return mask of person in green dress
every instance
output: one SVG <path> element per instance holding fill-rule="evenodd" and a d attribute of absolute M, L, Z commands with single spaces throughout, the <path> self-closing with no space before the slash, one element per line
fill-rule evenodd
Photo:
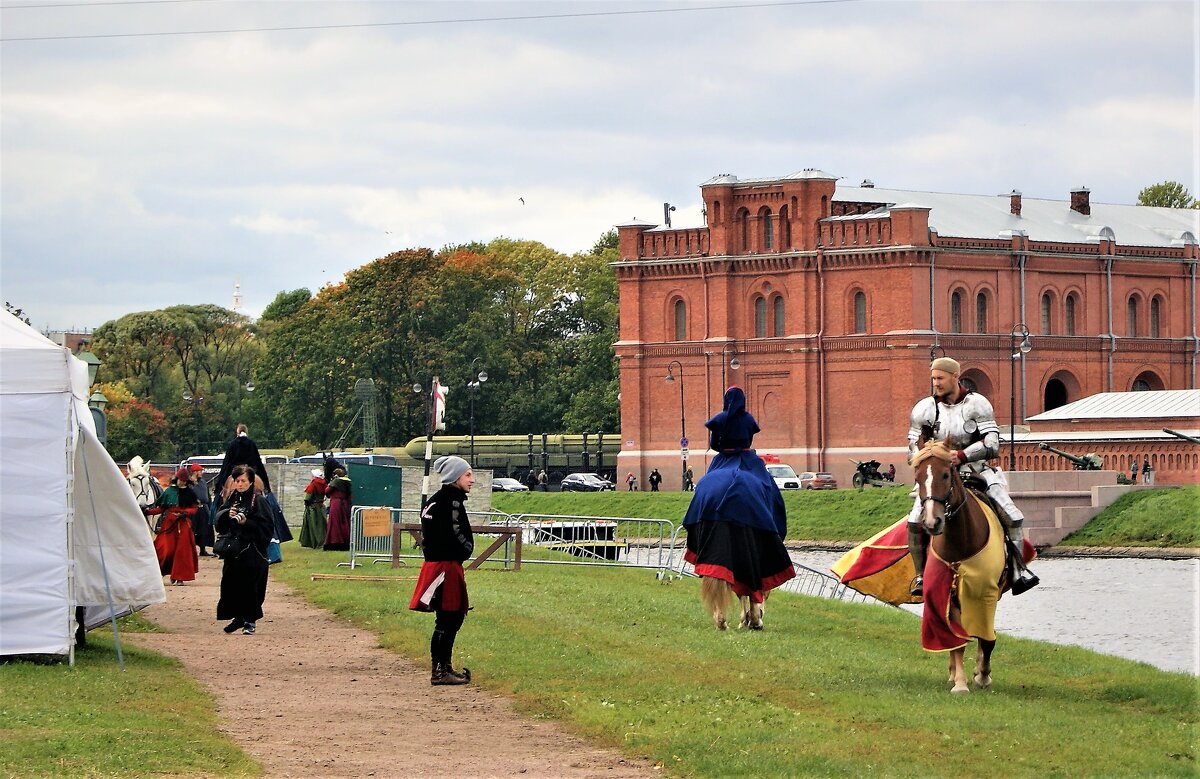
<path fill-rule="evenodd" d="M 314 468 L 311 472 L 312 479 L 305 489 L 305 511 L 299 539 L 301 546 L 309 548 L 320 549 L 323 545 L 327 530 L 327 515 L 324 503 L 327 484 L 321 468 Z"/>

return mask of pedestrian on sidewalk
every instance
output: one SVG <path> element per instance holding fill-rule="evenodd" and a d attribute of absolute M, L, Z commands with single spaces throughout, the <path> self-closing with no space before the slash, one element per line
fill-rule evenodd
<path fill-rule="evenodd" d="M 456 456 L 443 456 L 434 461 L 433 470 L 439 476 L 441 487 L 425 504 L 421 514 L 423 563 L 409 608 L 416 611 L 435 613 L 435 624 L 430 644 L 432 669 L 431 685 L 466 685 L 471 679 L 470 669 L 464 667 L 461 673 L 452 667 L 452 654 L 456 637 L 470 608 L 463 565 L 473 552 L 473 536 L 465 504 L 468 493 L 474 483 L 473 473 L 467 460 Z"/>
<path fill-rule="evenodd" d="M 657 468 L 654 468 L 648 478 L 648 482 L 650 485 L 652 492 L 659 492 L 659 486 L 662 480 L 662 477 Z"/>
<path fill-rule="evenodd" d="M 1142 464 L 1143 482 L 1146 485 L 1153 485 L 1153 470 L 1148 455 L 1144 459 Z"/>

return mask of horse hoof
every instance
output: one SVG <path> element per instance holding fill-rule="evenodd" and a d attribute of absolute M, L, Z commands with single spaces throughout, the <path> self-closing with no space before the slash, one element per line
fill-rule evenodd
<path fill-rule="evenodd" d="M 975 684 L 981 689 L 990 689 L 992 682 L 990 675 L 986 677 L 982 677 L 977 674 L 974 678 Z"/>
<path fill-rule="evenodd" d="M 966 684 L 960 686 L 956 685 L 952 690 L 952 694 L 958 695 L 965 694 L 969 694 L 970 689 Z"/>
<path fill-rule="evenodd" d="M 718 630 L 723 631 L 727 630 L 727 622 L 723 619 L 716 621 L 716 626 Z"/>
<path fill-rule="evenodd" d="M 749 626 L 751 630 L 761 631 L 765 628 L 761 622 L 757 624 L 752 624 Z"/>

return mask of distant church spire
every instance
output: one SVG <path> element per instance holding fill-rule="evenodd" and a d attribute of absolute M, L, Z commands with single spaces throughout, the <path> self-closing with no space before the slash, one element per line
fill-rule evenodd
<path fill-rule="evenodd" d="M 232 309 L 235 313 L 239 313 L 243 305 L 243 299 L 240 288 L 240 279 L 236 279 L 232 299 Z"/>

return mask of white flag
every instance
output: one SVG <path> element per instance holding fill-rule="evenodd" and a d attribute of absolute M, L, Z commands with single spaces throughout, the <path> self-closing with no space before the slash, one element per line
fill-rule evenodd
<path fill-rule="evenodd" d="M 433 428 L 436 431 L 446 431 L 446 398 L 449 388 L 440 384 L 438 377 L 434 377 L 433 384 L 434 399 Z"/>

